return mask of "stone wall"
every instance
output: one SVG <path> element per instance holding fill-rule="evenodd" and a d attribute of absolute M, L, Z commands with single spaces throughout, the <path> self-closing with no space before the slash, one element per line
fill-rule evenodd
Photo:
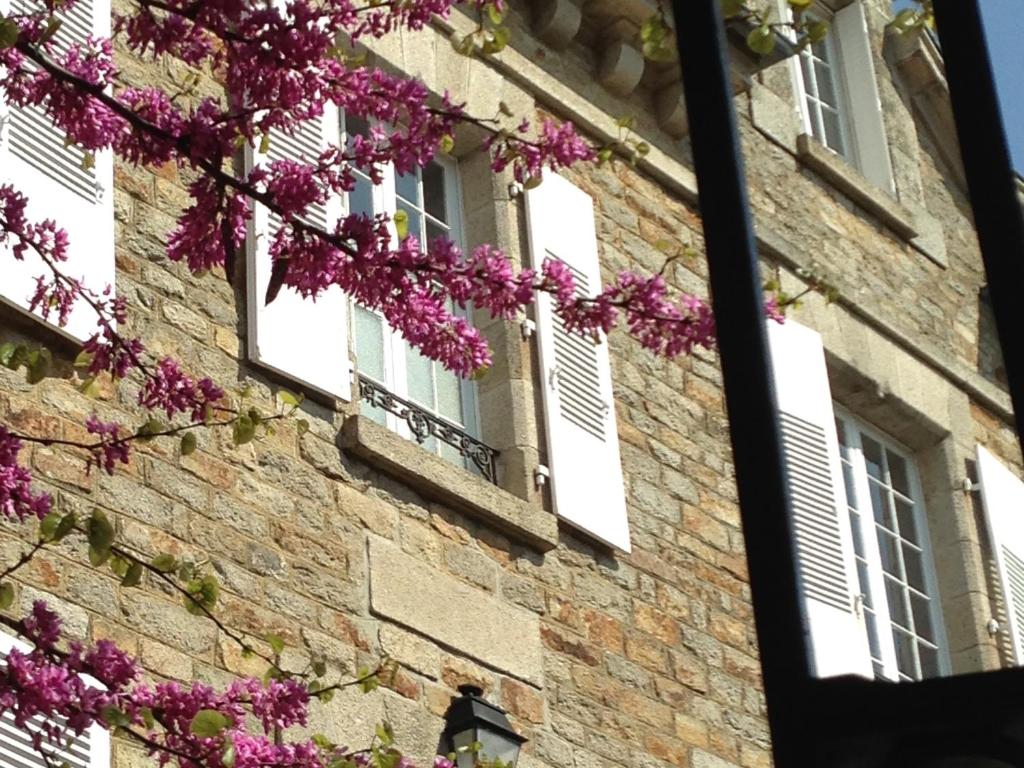
<path fill-rule="evenodd" d="M 64 511 L 103 508 L 115 520 L 119 538 L 143 556 L 168 551 L 208 564 L 224 584 L 218 615 L 259 645 L 270 632 L 286 640 L 284 663 L 301 668 L 312 653 L 327 657 L 332 672 L 348 679 L 387 656 L 400 663 L 395 679 L 369 696 L 348 692 L 323 708 L 312 727 L 356 748 L 369 742 L 374 721 L 390 718 L 402 746 L 423 760 L 437 748 L 442 714 L 459 683 L 474 682 L 511 713 L 515 726 L 529 738 L 522 766 L 562 768 L 768 766 L 770 750 L 718 360 L 708 351 L 671 361 L 653 357 L 620 332 L 609 338 L 633 549 L 629 556 L 609 550 L 556 523 L 532 483 L 532 470 L 545 451 L 537 409 L 536 352 L 511 323 L 488 329 L 501 361 L 479 384 L 492 415 L 518 414 L 506 445 L 519 458 L 504 467 L 506 490 L 483 489 L 480 479 L 427 461 L 386 461 L 411 447 L 395 436 L 351 420 L 359 406 L 307 400 L 301 407 L 312 428 L 303 436 L 287 421 L 271 437 L 237 448 L 223 432 L 200 432 L 197 452 L 183 458 L 172 440 L 141 444 L 130 466 L 112 475 L 85 472 L 81 455 L 36 445 L 29 453 L 33 469 Z M 996 666 L 999 653 L 983 627 L 992 612 L 985 572 L 986 543 L 970 501 L 950 490 L 968 466 L 976 441 L 1021 468 L 1004 393 L 979 371 L 978 291 L 983 281 L 966 202 L 891 79 L 879 40 L 877 61 L 888 122 L 917 162 L 922 186 L 910 199 L 941 222 L 947 266 L 935 263 L 801 162 L 786 140 L 786 63 L 763 74 L 736 101 L 766 273 L 777 267 L 793 293 L 801 289 L 796 267 L 814 267 L 838 284 L 843 298 L 830 308 L 812 297 L 795 317 L 823 332 L 837 399 L 914 449 L 925 468 L 933 539 L 944 577 L 941 586 L 956 671 Z M 665 259 L 658 240 L 703 247 L 686 149 L 659 132 L 642 89 L 623 104 L 593 82 L 594 53 L 580 42 L 556 54 L 531 37 L 528 9 L 516 10 L 514 47 L 493 64 L 458 60 L 442 33 L 405 36 L 374 51 L 381 63 L 416 71 L 435 87 L 451 78 L 481 115 L 498 100 L 579 120 L 594 141 L 607 140 L 620 113 L 638 111 L 638 132 L 655 147 L 646 160 L 571 171 L 568 177 L 594 197 L 604 277 L 624 268 L 659 270 Z M 116 177 L 118 291 L 131 303 L 131 326 L 156 354 L 171 354 L 222 383 L 248 385 L 252 403 L 271 409 L 278 380 L 246 362 L 244 290 L 234 290 L 216 273 L 199 280 L 163 257 L 163 243 L 184 198 L 185 173 L 169 168 L 150 173 L 118 165 Z M 232 674 L 263 672 L 234 642 L 147 578 L 141 589 L 127 589 L 85 561 L 82 542 L 71 540 L 27 569 L 19 578 L 18 607 L 44 594 L 56 603 L 74 637 L 112 637 L 138 655 L 153 676 L 223 682 Z M 70 385 L 72 351 L 39 324 L 4 310 L 0 339 L 26 337 L 55 345 L 61 361 L 53 377 L 34 387 L 0 368 L 0 420 L 28 432 L 76 438 L 88 413 L 129 422 L 139 418 L 133 381 L 107 386 L 92 400 Z M 482 184 L 481 160 L 459 140 L 470 239 L 493 239 L 521 260 L 525 243 L 521 198 L 509 199 L 504 179 Z M 666 272 L 673 287 L 706 295 L 706 265 L 700 257 L 675 263 Z M 8 563 L 24 548 L 25 529 L 4 526 L 1 550 Z M 131 80 L 173 82 L 176 68 L 130 66 Z M 116 768 L 145 764 L 137 749 L 116 743 Z"/>

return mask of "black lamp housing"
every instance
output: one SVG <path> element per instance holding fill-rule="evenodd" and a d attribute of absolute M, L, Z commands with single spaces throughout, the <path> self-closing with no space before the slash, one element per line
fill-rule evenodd
<path fill-rule="evenodd" d="M 480 687 L 468 684 L 457 687 L 461 696 L 453 699 L 445 715 L 445 727 L 442 740 L 454 754 L 457 768 L 476 768 L 480 763 L 515 768 L 521 745 L 528 740 L 514 731 L 505 711 L 483 699 L 483 692 Z M 473 744 L 479 744 L 479 749 L 473 750 Z"/>

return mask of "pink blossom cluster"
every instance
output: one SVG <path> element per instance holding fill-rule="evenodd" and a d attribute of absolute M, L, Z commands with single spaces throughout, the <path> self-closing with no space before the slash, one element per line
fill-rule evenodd
<path fill-rule="evenodd" d="M 99 443 L 92 448 L 89 464 L 89 468 L 94 464 L 103 468 L 108 474 L 112 474 L 117 463 L 128 464 L 130 457 L 130 444 L 120 432 L 121 426 L 114 422 L 101 422 L 95 414 L 91 414 L 86 421 L 86 429 L 91 434 L 97 435 L 100 439 Z"/>
<path fill-rule="evenodd" d="M 222 692 L 198 681 L 187 686 L 173 681 L 150 685 L 139 682 L 141 669 L 135 660 L 107 639 L 88 647 L 73 641 L 67 652 L 58 651 L 62 622 L 46 604 L 37 600 L 26 617 L 9 625 L 35 646 L 30 651 L 11 650 L 0 670 L 0 711 L 9 712 L 19 727 L 40 716 L 48 721 L 36 739 L 35 749 L 46 752 L 62 744 L 68 733 L 80 734 L 92 724 L 119 725 L 145 738 L 148 747 L 162 766 L 175 761 L 181 768 L 221 768 L 226 748 L 232 748 L 235 768 L 265 768 L 269 766 L 288 766 L 292 768 L 325 768 L 346 754 L 343 748 L 317 745 L 313 740 L 279 741 L 279 730 L 306 725 L 311 697 L 306 683 L 293 677 L 262 681 L 253 677 L 235 680 Z M 222 727 L 196 728 L 197 719 L 213 716 Z M 401 768 L 412 768 L 411 762 L 403 758 Z"/>
<path fill-rule="evenodd" d="M 22 521 L 30 517 L 42 519 L 51 510 L 52 500 L 48 493 L 34 493 L 31 488 L 31 472 L 17 462 L 22 446 L 21 441 L 15 437 L 4 427 L 0 425 L 0 515 L 10 520 L 16 519 Z"/>
<path fill-rule="evenodd" d="M 204 377 L 197 381 L 183 372 L 178 362 L 171 358 L 165 357 L 159 361 L 154 371 L 146 377 L 139 395 L 139 403 L 150 410 L 163 410 L 169 419 L 180 413 L 188 413 L 193 421 L 201 421 L 206 417 L 208 409 L 214 406 L 225 398 L 225 392 L 208 378 Z"/>

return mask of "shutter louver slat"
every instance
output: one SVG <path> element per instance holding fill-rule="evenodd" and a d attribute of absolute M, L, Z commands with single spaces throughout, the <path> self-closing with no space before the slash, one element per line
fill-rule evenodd
<path fill-rule="evenodd" d="M 872 677 L 866 630 L 853 598 L 857 583 L 845 494 L 838 453 L 838 444 L 821 338 L 816 332 L 788 320 L 783 327 L 771 320 L 768 325 L 775 386 L 779 405 L 780 430 L 791 505 L 791 518 L 796 554 L 796 568 L 813 671 L 820 677 L 849 673 Z"/>
<path fill-rule="evenodd" d="M 349 361 L 347 324 L 348 298 L 336 287 L 332 287 L 313 300 L 303 298 L 291 288 L 282 288 L 273 302 L 268 305 L 264 299 L 273 267 L 269 251 L 270 242 L 282 224 L 281 219 L 257 203 L 254 209 L 247 242 L 249 264 L 248 275 L 249 358 L 297 381 L 303 389 L 314 389 L 330 397 L 348 401 L 351 396 L 351 365 Z M 252 146 L 247 149 L 246 158 L 250 169 L 258 163 L 291 158 L 312 164 L 329 144 L 336 144 L 340 137 L 340 121 L 336 109 L 329 108 L 321 119 L 302 124 L 292 134 L 271 131 L 267 153 L 261 156 Z M 302 219 L 315 226 L 330 229 L 342 214 L 341 199 L 331 195 L 325 204 L 309 205 Z"/>
<path fill-rule="evenodd" d="M 552 504 L 559 518 L 591 536 L 628 552 L 631 544 L 612 393 L 611 368 L 607 344 L 567 330 L 549 295 L 540 293 L 536 302 L 537 341 L 543 380 L 543 396 Z M 543 184 L 526 192 L 528 232 L 533 264 L 538 269 L 546 258 L 562 262 L 573 274 L 577 297 L 593 297 L 601 283 L 593 207 L 591 197 L 557 174 L 545 172 Z"/>
<path fill-rule="evenodd" d="M 976 455 L 978 475 L 981 487 L 981 497 L 1007 619 L 1007 627 L 1017 665 L 1024 665 L 1024 482 L 983 447 L 978 446 Z"/>

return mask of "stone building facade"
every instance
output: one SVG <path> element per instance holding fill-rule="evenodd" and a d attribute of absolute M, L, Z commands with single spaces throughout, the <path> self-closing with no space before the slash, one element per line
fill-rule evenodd
<path fill-rule="evenodd" d="M 223 432 L 201 432 L 197 452 L 182 457 L 176 441 L 142 444 L 128 468 L 87 474 L 81 456 L 55 447 L 32 447 L 34 473 L 55 494 L 60 510 L 103 509 L 115 520 L 119 540 L 145 556 L 168 551 L 206 564 L 222 580 L 218 611 L 225 624 L 261 643 L 270 633 L 286 641 L 286 664 L 322 654 L 332 671 L 350 677 L 386 656 L 398 662 L 398 672 L 382 690 L 350 692 L 319 709 L 315 729 L 358 747 L 371 737 L 374 722 L 388 719 L 401 746 L 421 758 L 435 753 L 445 711 L 457 685 L 472 681 L 505 710 L 528 740 L 523 768 L 767 767 L 771 756 L 720 375 L 714 352 L 661 360 L 621 331 L 607 339 L 623 495 L 572 509 L 559 488 L 559 459 L 550 454 L 549 374 L 532 324 L 493 322 L 484 325 L 497 359 L 474 385 L 476 437 L 496 450 L 496 483 L 396 431 L 396 421 L 361 398 L 351 380 L 347 399 L 260 355 L 253 325 L 261 322 L 247 288 L 257 267 L 253 251 L 235 290 L 217 275 L 196 278 L 163 256 L 168 232 L 187 197 L 184 176 L 172 167 L 149 173 L 115 163 L 112 194 L 117 291 L 129 298 L 132 330 L 157 354 L 171 354 L 219 382 L 248 387 L 251 402 L 270 410 L 279 386 L 307 392 L 302 434 L 293 420 L 269 437 L 236 448 Z M 806 297 L 790 319 L 817 334 L 834 407 L 845 434 L 851 488 L 882 488 L 890 504 L 913 505 L 913 535 L 905 526 L 895 561 L 859 553 L 868 584 L 917 611 L 909 572 L 910 547 L 926 569 L 929 626 L 920 616 L 907 652 L 884 626 L 875 671 L 890 676 L 959 673 L 1014 663 L 1014 626 L 999 588 L 1000 564 L 979 494 L 964 489 L 977 479 L 976 446 L 1023 476 L 945 91 L 941 59 L 928 36 L 887 32 L 887 0 L 823 1 L 816 12 L 833 18 L 828 45 L 813 54 L 760 62 L 734 45 L 736 103 L 765 278 L 800 294 L 817 275 L 838 290 L 830 305 L 816 292 Z M 449 38 L 471 32 L 477 22 L 459 13 L 423 32 L 388 37 L 366 53 L 373 64 L 422 78 L 438 94 L 447 89 L 467 100 L 470 114 L 549 115 L 573 122 L 598 144 L 623 133 L 619 117 L 634 117 L 632 134 L 650 150 L 629 162 L 574 168 L 563 175 L 593 206 L 593 226 L 602 277 L 624 268 L 658 271 L 674 249 L 702 250 L 702 238 L 677 65 L 643 61 L 636 34 L 653 0 L 512 3 L 510 48 L 485 60 L 456 54 Z M 223 682 L 233 674 L 263 672 L 210 623 L 152 584 L 123 589 L 109 573 L 90 567 L 75 541 L 34 562 L 17 580 L 21 608 L 42 595 L 85 638 L 112 637 L 137 655 L 155 677 Z M 130 380 L 88 398 L 73 386 L 74 342 L 15 307 L 21 296 L 4 301 L 0 339 L 47 343 L 58 358 L 54 375 L 35 386 L 0 368 L 0 421 L 25 432 L 73 437 L 91 412 L 130 423 L 140 416 Z M 476 134 L 457 135 L 446 177 L 465 244 L 495 242 L 521 264 L 538 263 L 528 196 L 489 169 Z M 377 363 L 365 339 L 382 330 L 348 306 L 348 336 L 336 346 L 363 373 Z M 672 287 L 707 295 L 702 256 L 677 259 L 665 270 Z M 126 78 L 173 88 L 189 73 L 121 58 Z M 147 764 L 142 753 L 115 738 L 111 756 L 117 768 Z M 6 526 L 0 541 L 5 563 L 24 549 L 23 529 Z M 626 540 L 597 531 L 606 500 Z M 881 445 L 889 467 L 878 477 L 863 456 Z M 881 622 L 880 605 L 847 606 L 862 624 L 866 612 Z M 838 511 L 848 566 L 852 531 Z M 902 491 L 897 464 L 916 478 Z"/>

